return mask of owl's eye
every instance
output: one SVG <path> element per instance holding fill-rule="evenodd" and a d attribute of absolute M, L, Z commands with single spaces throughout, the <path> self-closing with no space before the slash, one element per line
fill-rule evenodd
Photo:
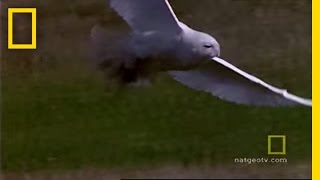
<path fill-rule="evenodd" d="M 208 48 L 212 48 L 213 46 L 209 44 L 206 44 L 202 47 Z"/>

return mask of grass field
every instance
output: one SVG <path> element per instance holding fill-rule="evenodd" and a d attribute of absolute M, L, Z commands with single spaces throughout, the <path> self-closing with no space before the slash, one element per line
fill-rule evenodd
<path fill-rule="evenodd" d="M 288 158 L 290 162 L 308 159 L 311 157 L 311 121 L 311 111 L 305 108 L 277 109 L 241 107 L 223 102 L 203 93 L 198 93 L 182 87 L 166 78 L 150 89 L 141 89 L 115 95 L 107 95 L 103 93 L 101 83 L 88 77 L 80 77 L 71 81 L 51 81 L 47 78 L 41 79 L 24 79 L 14 84 L 4 82 L 3 99 L 3 167 L 8 170 L 13 170 L 47 168 L 74 168 L 85 165 L 104 166 L 117 166 L 169 162 L 179 162 L 187 164 L 193 162 L 209 161 L 213 163 L 232 163 L 234 157 L 258 157 L 266 155 L 266 139 L 268 134 L 285 134 L 288 138 Z"/>
<path fill-rule="evenodd" d="M 67 14 L 60 17 L 49 16 L 41 21 L 39 50 L 26 56 L 19 56 L 22 51 L 14 52 L 4 51 L 2 62 L 2 125 L 1 129 L 2 147 L 2 169 L 6 172 L 32 171 L 50 169 L 75 169 L 84 167 L 113 168 L 152 166 L 164 164 L 181 164 L 186 165 L 209 164 L 213 165 L 232 164 L 235 157 L 267 157 L 267 134 L 283 134 L 287 136 L 287 156 L 289 166 L 303 162 L 311 162 L 311 109 L 302 107 L 290 108 L 261 108 L 236 105 L 222 101 L 205 93 L 193 91 L 173 81 L 163 73 L 151 88 L 128 89 L 115 93 L 104 92 L 106 84 L 99 73 L 94 70 L 87 61 L 86 53 L 88 32 L 95 21 L 93 17 L 80 17 L 76 14 Z M 215 35 L 221 43 L 223 56 L 240 67 L 276 85 L 287 88 L 292 92 L 302 96 L 311 97 L 311 7 L 308 1 L 291 5 L 292 9 L 276 0 L 279 4 L 269 6 L 256 4 L 252 5 L 247 1 L 219 1 L 219 10 L 206 20 L 200 21 L 210 9 L 210 0 L 206 1 L 201 5 L 196 5 L 191 0 L 188 6 L 176 0 L 174 6 L 185 22 Z M 233 12 L 221 19 L 217 12 L 224 13 L 228 7 Z M 26 66 L 21 62 L 29 58 L 31 63 Z M 42 61 L 36 60 L 41 55 Z"/>

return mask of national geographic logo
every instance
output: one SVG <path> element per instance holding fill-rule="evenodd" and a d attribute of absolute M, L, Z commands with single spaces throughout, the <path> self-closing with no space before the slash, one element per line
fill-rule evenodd
<path fill-rule="evenodd" d="M 268 135 L 268 149 L 267 151 L 268 155 L 286 155 L 286 136 L 284 135 Z"/>
<path fill-rule="evenodd" d="M 8 49 L 36 49 L 36 24 L 37 23 L 36 20 L 36 8 L 8 8 Z M 18 44 L 14 44 L 14 29 L 18 31 L 16 35 L 16 36 L 19 35 L 23 34 L 23 32 L 21 32 L 25 30 L 18 30 L 21 25 L 22 24 L 18 24 L 18 26 L 14 28 L 13 26 L 14 24 L 14 14 L 31 14 L 31 39 L 31 44 L 26 43 Z"/>
<path fill-rule="evenodd" d="M 248 164 L 265 163 L 288 163 L 287 158 L 283 157 L 274 157 L 277 156 L 282 156 L 286 155 L 287 151 L 286 146 L 286 136 L 284 135 L 268 135 L 267 138 L 267 147 L 266 149 L 267 155 L 272 156 L 272 158 L 264 157 L 240 157 L 234 158 L 234 163 L 244 163 Z"/>

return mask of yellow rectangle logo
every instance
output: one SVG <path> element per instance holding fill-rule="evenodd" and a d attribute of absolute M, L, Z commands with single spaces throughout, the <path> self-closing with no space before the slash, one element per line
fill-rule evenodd
<path fill-rule="evenodd" d="M 36 8 L 8 8 L 8 49 L 36 49 Z M 14 13 L 31 13 L 32 17 L 32 43 L 30 44 L 13 44 L 13 19 L 14 21 L 13 16 Z"/>
<path fill-rule="evenodd" d="M 268 135 L 268 155 L 286 155 L 286 136 L 284 135 Z M 281 144 L 281 146 L 282 148 L 276 151 L 272 151 L 272 139 L 281 139 L 282 146 Z"/>

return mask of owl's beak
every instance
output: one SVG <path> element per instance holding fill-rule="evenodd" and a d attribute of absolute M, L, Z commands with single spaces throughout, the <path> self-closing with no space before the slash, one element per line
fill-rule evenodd
<path fill-rule="evenodd" d="M 217 53 L 216 54 L 217 57 L 221 56 L 220 55 L 220 47 L 218 46 L 216 46 L 215 49 Z"/>

